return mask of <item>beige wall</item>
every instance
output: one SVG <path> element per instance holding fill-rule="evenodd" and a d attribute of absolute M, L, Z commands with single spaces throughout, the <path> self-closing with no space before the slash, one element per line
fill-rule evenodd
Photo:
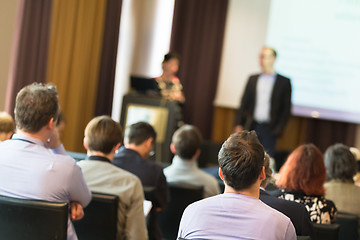
<path fill-rule="evenodd" d="M 10 58 L 15 22 L 16 17 L 18 0 L 0 0 L 0 60 L 0 111 L 4 109 L 5 104 L 6 90 L 8 77 Z"/>

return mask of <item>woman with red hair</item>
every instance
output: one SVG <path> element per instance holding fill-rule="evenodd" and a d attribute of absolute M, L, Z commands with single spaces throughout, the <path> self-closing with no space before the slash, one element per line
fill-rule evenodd
<path fill-rule="evenodd" d="M 324 184 L 326 179 L 326 172 L 323 155 L 319 149 L 314 144 L 304 144 L 295 149 L 289 156 L 287 160 L 281 168 L 279 172 L 279 177 L 275 184 L 281 189 L 279 198 L 282 198 L 287 200 L 299 202 L 305 205 L 310 214 L 311 221 L 316 223 L 329 224 L 335 221 L 337 211 L 333 202 L 324 198 L 325 192 Z"/>

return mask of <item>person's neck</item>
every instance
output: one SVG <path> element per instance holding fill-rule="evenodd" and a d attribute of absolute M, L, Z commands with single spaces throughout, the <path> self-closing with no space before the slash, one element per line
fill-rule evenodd
<path fill-rule="evenodd" d="M 41 130 L 35 133 L 31 133 L 24 131 L 18 129 L 16 132 L 18 134 L 19 134 L 29 137 L 37 139 L 41 141 L 45 144 L 49 138 L 50 137 L 48 133 L 49 132 L 47 132 L 42 128 Z"/>
<path fill-rule="evenodd" d="M 112 162 L 114 158 L 115 153 L 112 152 L 108 154 L 106 154 L 102 152 L 98 151 L 94 151 L 88 150 L 87 152 L 87 156 L 98 156 L 105 157 L 111 161 Z"/>
<path fill-rule="evenodd" d="M 163 81 L 171 82 L 174 76 L 174 75 L 170 73 L 166 73 L 164 71 L 160 77 Z"/>
<path fill-rule="evenodd" d="M 229 186 L 225 183 L 225 188 L 224 193 L 233 193 L 245 195 L 251 197 L 258 199 L 259 199 L 260 185 L 256 183 L 249 187 L 250 188 L 240 190 L 236 190 Z"/>
<path fill-rule="evenodd" d="M 275 72 L 274 68 L 266 68 L 268 69 L 263 69 L 263 74 L 270 75 L 275 73 Z"/>
<path fill-rule="evenodd" d="M 142 159 L 146 160 L 147 159 L 145 151 L 143 145 L 127 144 L 125 144 L 125 148 L 130 149 L 136 152 L 140 155 Z"/>

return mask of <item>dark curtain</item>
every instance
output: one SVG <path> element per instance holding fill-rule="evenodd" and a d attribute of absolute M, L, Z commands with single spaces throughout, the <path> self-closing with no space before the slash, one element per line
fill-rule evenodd
<path fill-rule="evenodd" d="M 111 115 L 112 108 L 113 94 L 115 74 L 116 63 L 118 43 L 119 32 L 120 18 L 121 14 L 122 0 L 108 0 L 107 4 L 104 35 L 103 42 L 101 60 L 99 72 L 96 105 L 95 112 L 95 116 L 102 115 Z"/>
<path fill-rule="evenodd" d="M 356 124 L 341 122 L 330 121 L 326 120 L 314 119 L 307 119 L 306 138 L 306 142 L 313 143 L 323 152 L 331 145 L 337 143 L 342 143 L 350 147 L 354 146 L 356 134 Z"/>
<path fill-rule="evenodd" d="M 5 108 L 7 112 L 12 113 L 14 109 L 16 96 L 19 90 L 25 86 L 34 82 L 46 82 L 46 75 L 49 37 L 50 33 L 50 22 L 51 16 L 52 0 L 40 0 L 34 1 L 24 0 L 20 0 L 19 3 L 15 30 L 14 43 L 12 50 L 6 99 Z"/>
<path fill-rule="evenodd" d="M 179 77 L 183 85 L 186 100 L 183 110 L 185 122 L 197 126 L 205 139 L 210 139 L 212 126 L 213 112 L 213 102 L 215 97 L 219 72 L 227 10 L 228 4 L 228 0 L 176 0 L 174 12 L 170 50 L 178 53 L 181 57 L 181 62 L 179 72 Z"/>

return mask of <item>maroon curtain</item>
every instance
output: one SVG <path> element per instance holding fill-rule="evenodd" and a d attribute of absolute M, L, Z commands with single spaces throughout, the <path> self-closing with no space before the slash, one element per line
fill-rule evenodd
<path fill-rule="evenodd" d="M 52 0 L 38 0 L 36 1 L 20 0 L 19 1 L 14 40 L 14 44 L 12 48 L 11 60 L 9 74 L 5 107 L 6 112 L 13 113 L 15 105 L 15 99 L 18 91 L 25 86 L 34 82 L 46 82 L 46 75 L 49 37 L 50 33 L 50 22 L 51 16 Z"/>
<path fill-rule="evenodd" d="M 174 12 L 170 50 L 178 53 L 181 57 L 181 62 L 179 72 L 179 77 L 183 85 L 186 100 L 183 110 L 185 122 L 197 126 L 205 139 L 209 139 L 211 136 L 213 113 L 213 102 L 215 97 L 219 72 L 227 10 L 228 4 L 228 0 L 176 0 Z"/>
<path fill-rule="evenodd" d="M 306 142 L 313 143 L 323 152 L 325 151 L 327 147 L 336 143 L 342 143 L 350 147 L 354 145 L 355 141 L 356 129 L 356 124 L 347 123 L 316 119 L 307 119 Z"/>
<path fill-rule="evenodd" d="M 104 35 L 103 42 L 101 60 L 98 81 L 97 97 L 96 101 L 95 116 L 102 115 L 111 115 L 112 109 L 113 94 L 115 75 L 119 31 L 121 11 L 122 4 L 122 0 L 108 0 L 107 4 Z"/>

